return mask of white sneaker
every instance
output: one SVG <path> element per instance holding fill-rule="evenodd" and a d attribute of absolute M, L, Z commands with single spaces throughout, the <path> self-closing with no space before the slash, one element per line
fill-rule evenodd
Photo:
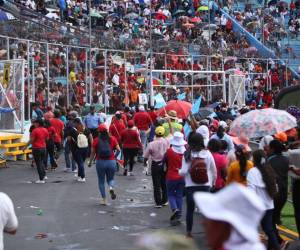
<path fill-rule="evenodd" d="M 77 169 L 73 170 L 70 172 L 74 173 L 78 173 Z"/>
<path fill-rule="evenodd" d="M 100 201 L 100 205 L 106 206 L 107 204 L 107 202 L 105 198 L 102 198 Z"/>
<path fill-rule="evenodd" d="M 74 176 L 76 178 L 78 178 L 78 173 L 76 172 Z"/>
<path fill-rule="evenodd" d="M 82 183 L 86 182 L 86 179 L 84 178 L 78 178 L 77 180 L 78 182 L 82 182 Z"/>
<path fill-rule="evenodd" d="M 71 172 L 71 169 L 70 168 L 66 168 L 65 167 L 64 172 L 69 173 L 67 172 Z"/>
<path fill-rule="evenodd" d="M 131 172 L 128 171 L 127 174 L 127 176 L 131 176 Z"/>
<path fill-rule="evenodd" d="M 46 175 L 43 180 L 47 180 L 48 178 Z"/>
<path fill-rule="evenodd" d="M 45 181 L 43 180 L 38 180 L 34 182 L 37 184 L 45 184 Z"/>

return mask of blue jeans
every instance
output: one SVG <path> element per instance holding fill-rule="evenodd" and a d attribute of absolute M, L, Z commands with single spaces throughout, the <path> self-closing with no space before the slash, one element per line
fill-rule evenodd
<path fill-rule="evenodd" d="M 66 168 L 69 169 L 71 168 L 71 163 L 72 165 L 72 171 L 76 170 L 76 164 L 74 158 L 71 154 L 70 146 L 68 142 L 66 142 L 65 145 L 64 155 L 65 157 Z M 70 159 L 71 156 L 71 161 Z"/>
<path fill-rule="evenodd" d="M 185 183 L 184 180 L 167 180 L 166 184 L 167 186 L 167 190 L 169 203 L 172 211 L 177 210 L 179 210 L 180 214 L 181 215 L 183 200 L 183 195 Z"/>
<path fill-rule="evenodd" d="M 193 195 L 197 192 L 209 192 L 210 188 L 209 186 L 192 186 L 190 187 L 186 187 L 186 201 L 187 205 L 186 220 L 186 229 L 187 233 L 191 233 L 192 232 L 193 222 L 193 216 L 195 208 L 195 204 Z"/>
<path fill-rule="evenodd" d="M 78 166 L 78 177 L 85 178 L 84 163 L 87 156 L 88 150 L 88 148 L 80 148 L 73 152 L 73 157 Z"/>
<path fill-rule="evenodd" d="M 142 147 L 144 153 L 147 145 L 147 138 L 148 140 L 147 136 L 146 131 L 141 130 L 139 131 Z M 143 158 L 142 155 L 139 155 L 139 159 L 142 159 Z"/>
<path fill-rule="evenodd" d="M 105 187 L 105 177 L 109 187 L 114 187 L 114 177 L 116 169 L 116 161 L 114 160 L 97 160 L 96 163 L 96 167 L 98 179 L 98 184 L 100 193 L 102 197 L 102 198 L 106 198 Z"/>

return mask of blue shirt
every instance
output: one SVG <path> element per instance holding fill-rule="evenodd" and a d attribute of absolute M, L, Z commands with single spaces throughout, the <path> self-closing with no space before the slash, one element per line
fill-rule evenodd
<path fill-rule="evenodd" d="M 87 128 L 90 129 L 97 129 L 101 123 L 101 119 L 98 115 L 94 114 L 95 115 L 89 114 L 84 118 L 84 123 Z"/>
<path fill-rule="evenodd" d="M 225 133 L 223 137 L 224 138 L 219 138 L 217 134 L 214 134 L 211 138 L 211 139 L 224 140 L 227 142 L 228 146 L 228 151 L 234 150 L 234 144 L 231 138 L 228 134 Z"/>

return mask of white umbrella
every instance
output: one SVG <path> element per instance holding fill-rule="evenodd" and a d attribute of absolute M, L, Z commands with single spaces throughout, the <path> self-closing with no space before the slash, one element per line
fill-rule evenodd
<path fill-rule="evenodd" d="M 47 17 L 51 19 L 59 19 L 59 16 L 55 13 L 51 12 L 47 14 L 46 13 L 46 17 Z"/>

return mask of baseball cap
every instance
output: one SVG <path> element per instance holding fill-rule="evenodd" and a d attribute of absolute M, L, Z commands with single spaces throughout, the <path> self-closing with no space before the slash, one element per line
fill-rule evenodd
<path fill-rule="evenodd" d="M 163 136 L 165 133 L 165 129 L 163 128 L 165 127 L 159 126 L 155 129 L 155 134 L 159 136 Z"/>

